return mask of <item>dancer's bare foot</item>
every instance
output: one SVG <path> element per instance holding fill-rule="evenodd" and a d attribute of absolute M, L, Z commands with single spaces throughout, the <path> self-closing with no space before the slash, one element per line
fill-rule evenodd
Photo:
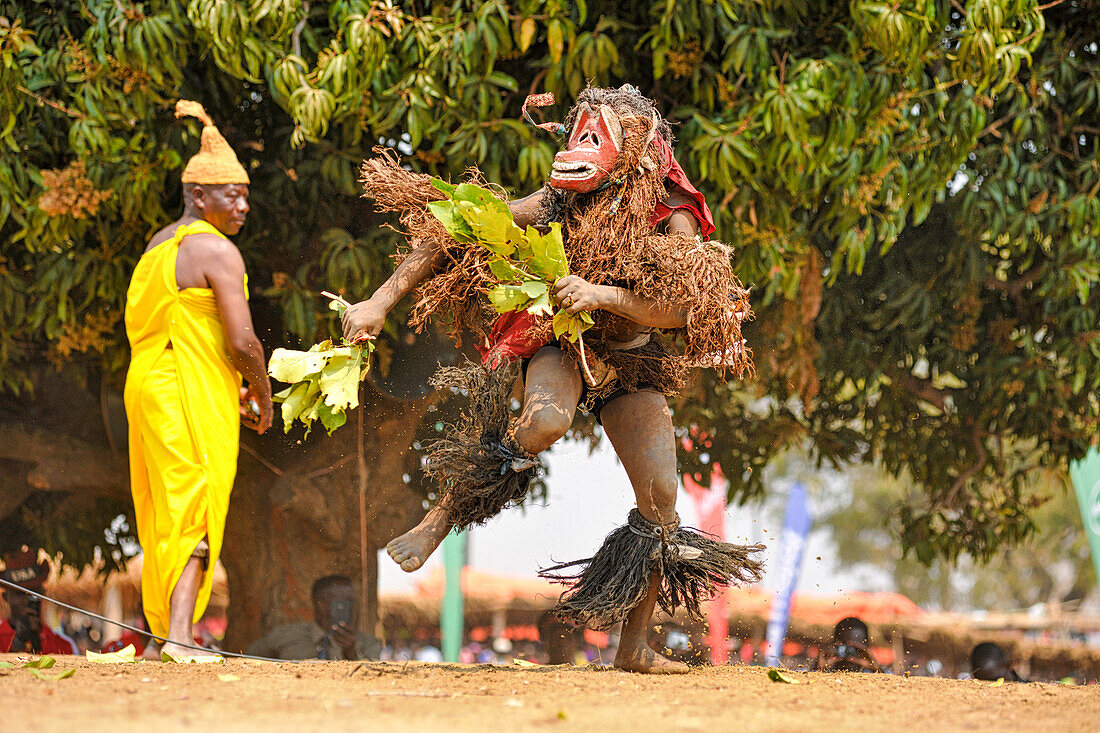
<path fill-rule="evenodd" d="M 684 674 L 690 671 L 686 664 L 671 660 L 656 652 L 645 643 L 640 641 L 635 643 L 620 643 L 614 662 L 614 667 L 630 672 L 649 674 Z"/>
<path fill-rule="evenodd" d="M 155 661 L 160 661 L 161 645 L 159 642 L 152 641 L 144 648 L 141 659 Z"/>
<path fill-rule="evenodd" d="M 649 674 L 685 674 L 690 670 L 685 664 L 671 660 L 653 650 L 646 641 L 651 624 L 654 609 L 659 596 L 661 577 L 659 570 L 654 569 L 651 575 L 647 591 L 641 602 L 629 612 L 623 623 L 619 646 L 614 662 L 614 666 L 625 671 Z"/>
<path fill-rule="evenodd" d="M 417 526 L 388 543 L 386 548 L 389 555 L 405 572 L 412 572 L 420 568 L 426 560 L 435 550 L 450 531 L 452 526 L 446 511 L 437 505 L 433 507 Z"/>

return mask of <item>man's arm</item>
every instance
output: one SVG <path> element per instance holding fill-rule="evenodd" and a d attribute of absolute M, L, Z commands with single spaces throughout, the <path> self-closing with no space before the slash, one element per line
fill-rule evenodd
<path fill-rule="evenodd" d="M 643 326 L 665 329 L 674 329 L 686 326 L 689 309 L 686 304 L 667 304 L 640 297 L 621 287 L 594 285 L 575 275 L 571 275 L 559 280 L 555 285 L 555 301 L 563 305 L 568 313 L 575 314 L 583 310 L 606 310 Z M 668 232 L 672 234 L 678 233 L 694 238 L 699 232 L 699 225 L 692 214 L 678 210 L 669 217 Z"/>
<path fill-rule="evenodd" d="M 247 421 L 247 425 L 262 434 L 272 424 L 273 414 L 270 379 L 267 374 L 263 348 L 255 332 L 244 288 L 245 269 L 242 257 L 236 247 L 228 241 L 219 237 L 199 235 L 202 248 L 202 260 L 203 274 L 213 291 L 226 338 L 228 356 L 235 367 L 248 383 L 248 397 L 255 399 L 259 406 L 260 416 L 255 422 Z"/>

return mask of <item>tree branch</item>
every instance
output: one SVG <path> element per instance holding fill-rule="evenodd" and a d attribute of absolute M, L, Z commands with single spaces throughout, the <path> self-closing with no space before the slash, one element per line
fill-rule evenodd
<path fill-rule="evenodd" d="M 904 372 L 896 371 L 888 374 L 894 383 L 915 397 L 933 405 L 942 411 L 946 409 L 946 398 L 952 394 L 952 389 L 935 387 L 930 380 L 919 378 Z"/>
<path fill-rule="evenodd" d="M 978 457 L 975 461 L 956 478 L 951 487 L 944 503 L 950 507 L 956 503 L 968 480 L 980 471 L 988 461 L 988 453 L 982 440 L 986 433 L 975 426 L 971 436 L 971 443 Z"/>
<path fill-rule="evenodd" d="M 1013 298 L 1018 298 L 1024 289 L 1034 282 L 1044 271 L 1047 263 L 1044 259 L 1034 264 L 1027 270 L 1015 278 L 1007 280 L 1000 280 L 994 277 L 985 278 L 982 283 L 990 289 L 1008 292 Z"/>
<path fill-rule="evenodd" d="M 302 4 L 303 15 L 292 31 L 291 38 L 292 51 L 296 56 L 301 57 L 300 36 L 308 22 L 310 11 L 310 6 L 308 1 Z"/>
<path fill-rule="evenodd" d="M 28 427 L 24 425 L 2 424 L 0 428 L 0 458 L 31 465 L 26 481 L 32 489 L 63 492 L 80 490 L 101 495 L 124 496 L 128 486 L 128 473 L 126 461 L 120 456 L 113 454 L 103 446 L 95 446 L 54 431 Z"/>
<path fill-rule="evenodd" d="M 40 104 L 48 106 L 71 117 L 82 120 L 87 119 L 86 115 L 78 111 L 76 111 L 58 102 L 49 99 L 32 91 L 21 85 L 17 85 L 17 90 L 33 98 Z"/>

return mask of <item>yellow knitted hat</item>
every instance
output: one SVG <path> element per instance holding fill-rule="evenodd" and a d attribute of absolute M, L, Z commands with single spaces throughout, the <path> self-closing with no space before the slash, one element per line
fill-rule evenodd
<path fill-rule="evenodd" d="M 227 142 L 217 129 L 212 120 L 199 103 L 187 100 L 179 100 L 176 105 L 175 117 L 194 116 L 205 124 L 201 136 L 200 152 L 190 159 L 182 175 L 182 182 L 187 183 L 216 185 L 221 184 L 249 184 L 250 180 L 246 171 Z"/>

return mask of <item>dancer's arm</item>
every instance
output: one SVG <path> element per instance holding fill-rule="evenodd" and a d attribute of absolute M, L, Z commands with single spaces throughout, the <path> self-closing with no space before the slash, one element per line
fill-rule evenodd
<path fill-rule="evenodd" d="M 520 199 L 509 201 L 508 204 L 515 222 L 517 226 L 524 228 L 528 226 L 535 225 L 541 208 L 544 195 L 544 189 L 539 189 L 533 193 Z"/>
<path fill-rule="evenodd" d="M 398 302 L 432 274 L 440 259 L 440 248 L 424 245 L 412 250 L 383 285 L 379 287 L 369 299 L 350 306 L 342 317 L 343 336 L 350 340 L 363 335 L 376 336 L 381 332 L 387 315 Z M 534 224 L 541 205 L 543 193 L 542 189 L 520 199 L 509 202 L 516 224 L 522 227 Z"/>
<path fill-rule="evenodd" d="M 638 296 L 626 289 L 616 286 L 594 285 L 574 274 L 559 280 L 555 285 L 555 302 L 560 303 L 567 302 L 566 311 L 572 315 L 584 310 L 606 310 L 643 326 L 664 329 L 680 328 L 686 325 L 689 309 L 687 304 L 669 304 Z M 680 233 L 693 237 L 699 233 L 698 221 L 691 214 L 677 210 L 670 216 L 668 227 L 668 233 Z"/>
<path fill-rule="evenodd" d="M 357 303 L 349 307 L 342 316 L 342 324 L 344 337 L 351 340 L 363 335 L 376 336 L 381 332 L 387 315 L 399 301 L 433 273 L 442 251 L 438 247 L 425 244 L 411 250 L 394 272 L 375 292 L 368 300 Z"/>

